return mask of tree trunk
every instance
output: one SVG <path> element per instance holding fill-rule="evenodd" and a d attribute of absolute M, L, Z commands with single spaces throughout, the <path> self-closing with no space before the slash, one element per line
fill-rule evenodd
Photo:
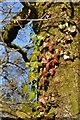
<path fill-rule="evenodd" d="M 59 60 L 58 66 L 54 67 L 56 68 L 52 67 L 55 69 L 55 74 L 52 76 L 47 77 L 47 78 L 49 82 L 49 86 L 46 92 L 41 93 L 41 95 L 46 94 L 46 96 L 50 96 L 51 93 L 57 101 L 58 107 L 57 113 L 57 117 L 78 117 L 79 111 L 79 88 L 78 84 L 79 74 L 79 55 L 78 46 L 79 48 L 78 34 L 79 30 L 78 25 L 78 3 L 48 3 L 44 2 L 46 3 L 37 3 L 38 19 L 42 18 L 45 19 L 35 23 L 34 24 L 34 29 L 38 36 L 43 36 L 43 41 L 46 42 L 50 45 L 55 41 L 59 42 L 54 46 L 54 51 L 57 51 L 56 54 L 57 52 L 59 56 L 58 60 Z M 45 50 L 41 50 L 42 55 L 43 53 L 45 54 L 48 52 Z M 50 36 L 48 42 L 46 40 L 47 36 Z M 70 36 L 72 38 L 68 39 L 66 38 Z M 39 51 L 40 49 L 40 45 L 38 50 Z M 63 51 L 63 53 L 60 52 Z M 47 72 L 49 72 L 48 69 Z M 73 29 L 75 30 L 70 30 Z M 52 50 L 51 53 L 52 54 Z M 49 50 L 48 51 L 49 53 Z M 54 53 L 56 52 L 53 52 Z"/>

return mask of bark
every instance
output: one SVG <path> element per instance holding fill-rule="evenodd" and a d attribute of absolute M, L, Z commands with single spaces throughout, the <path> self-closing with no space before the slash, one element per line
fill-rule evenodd
<path fill-rule="evenodd" d="M 72 116 L 77 118 L 79 114 L 79 105 L 78 107 L 79 99 L 78 97 L 79 93 L 78 85 L 79 75 L 79 58 L 78 43 L 79 45 L 78 36 L 79 31 L 78 24 L 78 3 L 66 3 L 66 6 L 68 7 L 62 9 L 61 7 L 63 3 L 48 3 L 44 2 L 46 3 L 39 3 L 37 8 L 38 14 L 38 19 L 42 17 L 45 19 L 46 17 L 47 19 L 47 14 L 49 14 L 49 19 L 46 21 L 41 21 L 34 23 L 38 26 L 34 28 L 37 34 L 43 36 L 45 41 L 46 36 L 47 34 L 51 36 L 50 37 L 49 43 L 51 43 L 57 39 L 64 37 L 65 33 L 64 31 L 60 31 L 58 27 L 61 21 L 69 22 L 69 24 L 75 25 L 77 33 L 76 34 L 71 37 L 73 37 L 73 41 L 70 45 L 68 49 L 71 51 L 74 57 L 72 59 L 68 60 L 63 60 L 63 58 L 60 58 L 59 61 L 59 66 L 56 70 L 56 71 L 55 75 L 51 78 L 49 80 L 49 85 L 48 89 L 46 93 L 46 96 L 49 96 L 50 93 L 52 93 L 58 96 L 57 98 L 59 103 L 59 107 L 57 117 L 63 117 L 67 115 L 67 117 Z M 69 20 L 67 20 L 67 17 L 69 17 Z M 59 46 L 56 47 L 59 48 Z M 61 95 L 61 99 L 60 97 Z"/>

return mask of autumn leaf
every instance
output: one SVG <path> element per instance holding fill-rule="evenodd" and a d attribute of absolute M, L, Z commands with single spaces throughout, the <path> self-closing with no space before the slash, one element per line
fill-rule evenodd
<path fill-rule="evenodd" d="M 54 69 L 50 69 L 49 71 L 51 75 L 54 75 L 55 72 Z"/>

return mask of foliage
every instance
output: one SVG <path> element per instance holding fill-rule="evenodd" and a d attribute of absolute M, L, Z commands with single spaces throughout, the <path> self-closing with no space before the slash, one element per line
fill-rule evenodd
<path fill-rule="evenodd" d="M 22 96 L 21 100 L 21 104 L 17 105 L 16 111 L 15 113 L 17 117 L 25 119 L 30 118 L 35 118 L 46 119 L 50 118 L 51 119 L 55 119 L 55 116 L 60 117 L 62 117 L 66 115 L 63 112 L 63 116 L 60 116 L 61 112 L 61 111 L 65 111 L 66 107 L 65 97 L 65 93 L 63 96 L 61 93 L 62 86 L 64 87 L 62 83 L 66 80 L 65 84 L 69 82 L 66 77 L 64 81 L 57 78 L 59 76 L 59 72 L 64 72 L 60 70 L 62 66 L 67 69 L 67 67 L 70 63 L 73 64 L 75 59 L 78 58 L 78 53 L 74 50 L 73 46 L 75 46 L 75 44 L 74 39 L 75 41 L 78 34 L 78 27 L 76 22 L 77 20 L 76 16 L 73 17 L 72 12 L 75 12 L 75 16 L 77 7 L 73 11 L 73 7 L 77 5 L 68 3 L 55 3 L 54 5 L 46 2 L 44 3 L 36 4 L 37 10 L 39 10 L 39 14 L 38 17 L 42 16 L 43 20 L 38 23 L 37 28 L 35 31 L 38 31 L 35 33 L 39 34 L 32 40 L 34 47 L 33 51 L 27 61 L 26 62 L 24 58 L 25 63 L 23 65 L 20 61 L 21 66 L 20 67 L 24 73 L 22 73 L 23 77 L 26 72 L 26 68 L 28 70 L 29 68 L 28 77 L 28 83 L 24 82 L 20 88 L 19 90 L 18 85 L 18 84 L 14 83 L 14 79 L 11 79 L 6 77 L 9 85 L 10 92 L 15 93 L 16 91 Z M 54 18 L 55 14 L 51 11 L 55 9 L 56 10 L 55 12 L 57 16 Z M 19 65 L 18 61 L 15 60 L 14 63 L 15 65 Z M 6 100 L 8 97 L 11 93 L 7 95 L 7 96 Z M 36 26 L 36 23 L 33 23 L 34 26 Z M 7 71 L 7 67 L 6 69 L 3 69 L 3 70 Z M 69 111 L 71 115 L 72 117 L 71 111 Z M 23 48 L 20 48 L 20 52 L 21 50 Z M 60 13 L 60 16 L 57 15 Z M 4 97 L 1 99 L 4 100 Z M 60 78 L 62 77 L 64 76 L 60 76 Z M 32 33 L 31 38 L 33 35 Z M 24 52 L 20 54 L 22 54 L 25 52 L 23 51 Z M 67 116 L 70 117 L 70 115 Z M 76 45 L 77 47 L 77 42 Z M 68 72 L 64 73 L 65 74 Z M 64 88 L 63 91 L 64 93 Z M 2 64 L 1 67 L 2 68 Z"/>

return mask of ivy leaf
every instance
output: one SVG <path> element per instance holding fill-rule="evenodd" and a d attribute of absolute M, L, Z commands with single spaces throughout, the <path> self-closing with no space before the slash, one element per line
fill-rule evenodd
<path fill-rule="evenodd" d="M 35 61 L 37 58 L 38 55 L 39 57 L 40 51 L 37 50 L 37 47 L 33 52 L 30 58 L 31 61 Z"/>
<path fill-rule="evenodd" d="M 23 88 L 24 93 L 26 93 L 28 90 L 28 86 L 26 85 L 24 85 Z"/>
<path fill-rule="evenodd" d="M 37 57 L 36 54 L 32 54 L 30 58 L 31 61 L 35 61 Z"/>
<path fill-rule="evenodd" d="M 38 62 L 37 61 L 29 63 L 31 64 L 31 71 L 35 70 L 34 69 L 38 67 Z"/>
<path fill-rule="evenodd" d="M 34 102 L 34 107 L 37 107 L 38 105 L 38 103 L 36 102 Z"/>
<path fill-rule="evenodd" d="M 38 46 L 36 45 L 34 45 L 34 49 L 37 49 L 38 51 Z"/>
<path fill-rule="evenodd" d="M 28 73 L 28 78 L 30 82 L 31 82 L 37 78 L 37 77 L 36 73 L 35 73 L 31 71 Z"/>
<path fill-rule="evenodd" d="M 29 94 L 29 100 L 30 100 L 34 99 L 35 95 L 35 92 L 31 91 Z"/>
<path fill-rule="evenodd" d="M 39 76 L 42 75 L 42 68 L 40 68 Z"/>
<path fill-rule="evenodd" d="M 67 24 L 61 24 L 57 26 L 60 28 L 58 29 L 62 29 L 60 30 L 65 29 L 66 25 Z"/>
<path fill-rule="evenodd" d="M 37 36 L 38 40 L 41 40 L 45 38 L 41 35 L 39 35 Z"/>
<path fill-rule="evenodd" d="M 48 115 L 50 115 L 54 114 L 55 109 L 53 108 L 52 107 L 49 111 Z"/>
<path fill-rule="evenodd" d="M 43 41 L 44 40 L 39 40 L 37 43 L 38 46 L 42 45 Z"/>

